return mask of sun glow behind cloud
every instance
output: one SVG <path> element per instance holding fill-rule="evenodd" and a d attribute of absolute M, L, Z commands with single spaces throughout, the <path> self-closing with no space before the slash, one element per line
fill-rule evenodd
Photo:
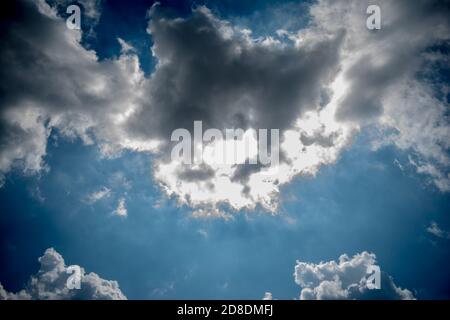
<path fill-rule="evenodd" d="M 225 207 L 234 210 L 262 208 L 273 213 L 277 212 L 280 188 L 298 176 L 316 174 L 321 166 L 334 163 L 356 133 L 367 124 L 397 130 L 396 137 L 385 135 L 373 144 L 394 144 L 404 150 L 411 149 L 417 156 L 412 160 L 418 173 L 427 175 L 441 191 L 449 191 L 448 169 L 450 162 L 444 152 L 448 149 L 448 125 L 444 119 L 446 103 L 433 98 L 429 85 L 413 77 L 422 65 L 418 62 L 441 61 L 441 56 L 431 54 L 420 56 L 430 45 L 449 38 L 449 27 L 440 11 L 433 14 L 440 31 L 432 34 L 428 20 L 419 21 L 421 28 L 416 30 L 412 41 L 404 42 L 412 32 L 408 20 L 401 15 L 408 2 L 387 3 L 383 29 L 376 33 L 365 29 L 365 15 L 360 15 L 367 3 L 353 1 L 350 6 L 340 1 L 321 0 L 309 6 L 311 22 L 299 30 L 276 29 L 273 34 L 255 37 L 250 27 L 241 27 L 217 16 L 205 6 L 194 7 L 190 16 L 174 19 L 160 5 L 154 5 L 148 12 L 148 37 L 153 40 L 152 51 L 157 65 L 150 76 L 145 76 L 135 48 L 123 38 L 116 38 L 121 48 L 119 56 L 100 61 L 95 51 L 85 49 L 80 42 L 80 34 L 68 31 L 64 22 L 46 3 L 24 2 L 42 28 L 55 35 L 44 39 L 28 31 L 35 28 L 33 20 L 25 21 L 16 33 L 35 37 L 21 44 L 33 43 L 48 60 L 46 66 L 39 65 L 40 58 L 35 60 L 34 70 L 45 70 L 39 74 L 46 82 L 45 87 L 36 89 L 24 77 L 26 65 L 4 71 L 9 74 L 14 87 L 20 87 L 30 94 L 26 98 L 27 104 L 15 105 L 11 97 L 5 99 L 2 114 L 3 127 L 14 133 L 13 138 L 5 141 L 0 163 L 1 174 L 9 172 L 17 163 L 21 163 L 25 171 L 38 172 L 46 168 L 44 160 L 49 133 L 54 128 L 70 139 L 78 137 L 86 144 L 97 144 L 103 156 L 114 158 L 126 150 L 152 153 L 154 177 L 166 194 L 195 209 L 214 212 Z M 226 140 L 210 142 L 203 151 L 206 165 L 187 168 L 179 162 L 168 160 L 170 131 L 190 124 L 196 120 L 208 120 L 208 127 L 229 128 L 280 128 L 281 161 L 274 166 L 216 163 L 212 159 L 213 151 L 232 148 L 233 144 Z M 426 120 L 419 116 L 427 104 L 433 107 Z M 56 81 L 51 69 L 58 71 L 64 81 Z M 55 97 L 55 102 L 42 99 L 41 94 Z M 418 4 L 409 8 L 421 13 L 422 9 Z M 384 34 L 384 28 L 397 31 Z M 250 158 L 256 153 L 252 146 Z M 409 94 L 399 94 L 409 88 Z"/>

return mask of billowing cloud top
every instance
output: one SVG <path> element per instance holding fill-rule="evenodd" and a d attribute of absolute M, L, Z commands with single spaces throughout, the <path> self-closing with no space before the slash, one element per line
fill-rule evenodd
<path fill-rule="evenodd" d="M 450 191 L 449 157 L 450 135 L 447 112 L 448 87 L 432 71 L 436 65 L 445 66 L 449 54 L 439 49 L 450 39 L 449 6 L 447 1 L 379 1 L 383 13 L 381 30 L 370 31 L 366 27 L 368 1 L 341 1 L 321 0 L 310 6 L 310 24 L 297 32 L 281 30 L 265 38 L 253 38 L 251 30 L 243 29 L 217 17 L 207 7 L 198 7 L 186 18 L 174 17 L 156 4 L 149 11 L 148 32 L 154 43 L 151 49 L 158 64 L 152 74 L 145 78 L 132 47 L 120 38 L 122 49 L 120 57 L 99 61 L 94 51 L 87 50 L 80 43 L 81 33 L 67 28 L 54 9 L 42 1 L 20 0 L 7 4 L 11 7 L 2 12 L 0 56 L 2 67 L 0 71 L 0 172 L 4 174 L 17 167 L 27 172 L 44 170 L 47 139 L 53 128 L 68 138 L 79 137 L 87 144 L 97 144 L 105 156 L 115 155 L 123 150 L 155 153 L 153 175 L 166 193 L 195 208 L 195 216 L 213 215 L 227 216 L 222 209 L 253 209 L 259 205 L 269 211 L 276 212 L 280 187 L 299 175 L 314 175 L 322 165 L 333 163 L 350 143 L 355 132 L 368 125 L 374 126 L 381 133 L 373 139 L 374 147 L 390 144 L 411 152 L 410 165 L 423 174 L 442 192 Z M 240 165 L 208 164 L 188 166 L 170 159 L 170 133 L 179 127 L 191 130 L 194 120 L 202 120 L 205 128 L 280 129 L 280 164 L 275 168 L 245 164 Z M 218 148 L 223 141 L 214 141 L 209 147 Z"/>
<path fill-rule="evenodd" d="M 81 273 L 80 289 L 73 288 L 69 289 L 66 282 L 73 272 L 67 272 L 68 268 L 65 264 L 63 257 L 52 248 L 48 248 L 45 252 L 43 256 L 39 258 L 40 268 L 37 274 L 31 277 L 26 287 L 17 293 L 7 292 L 0 283 L 0 300 L 23 300 L 27 299 L 48 300 L 66 300 L 70 299 L 79 300 L 125 300 L 126 296 L 121 291 L 117 282 L 103 279 L 93 272 L 86 274 L 83 268 L 80 267 Z"/>
<path fill-rule="evenodd" d="M 341 299 L 365 299 L 408 300 L 415 299 L 411 291 L 397 287 L 390 276 L 381 270 L 381 279 L 380 288 L 369 289 L 366 282 L 368 268 L 376 265 L 376 257 L 373 253 L 363 252 L 350 258 L 345 254 L 340 256 L 338 262 L 334 261 L 322 262 L 318 264 L 297 261 L 294 274 L 295 282 L 302 288 L 299 299 L 306 300 Z"/>

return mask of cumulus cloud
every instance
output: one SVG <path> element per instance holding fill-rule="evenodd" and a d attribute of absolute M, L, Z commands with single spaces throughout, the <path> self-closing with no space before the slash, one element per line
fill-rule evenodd
<path fill-rule="evenodd" d="M 68 268 L 62 256 L 52 248 L 48 248 L 45 252 L 43 256 L 39 258 L 40 268 L 37 274 L 32 276 L 25 288 L 16 293 L 6 291 L 0 283 L 0 300 L 27 300 L 31 299 L 44 300 L 66 300 L 70 299 L 79 300 L 125 300 L 126 296 L 122 293 L 117 282 L 103 279 L 95 273 L 85 273 L 84 269 L 80 267 L 81 275 L 80 289 L 69 289 L 66 284 L 68 278 L 73 272 L 67 273 Z"/>
<path fill-rule="evenodd" d="M 173 130 L 179 128 L 191 128 L 195 120 L 202 120 L 204 128 L 274 128 L 283 129 L 293 125 L 297 117 L 308 110 L 314 110 L 319 103 L 323 88 L 333 77 L 337 71 L 339 47 L 343 37 L 341 33 L 320 39 L 312 40 L 306 46 L 281 48 L 275 45 L 265 45 L 248 37 L 241 30 L 234 28 L 226 21 L 221 20 L 215 16 L 204 6 L 193 9 L 192 16 L 185 19 L 178 18 L 170 19 L 161 7 L 155 5 L 150 11 L 150 18 L 148 30 L 154 41 L 152 50 L 158 61 L 158 65 L 149 82 L 146 92 L 146 102 L 130 119 L 130 129 L 149 136 L 160 135 L 162 139 L 167 139 Z"/>
<path fill-rule="evenodd" d="M 446 1 L 418 1 L 414 3 L 407 1 L 344 1 L 321 0 L 311 8 L 312 19 L 318 27 L 330 32 L 344 28 L 346 33 L 342 63 L 344 80 L 351 89 L 346 91 L 339 103 L 338 117 L 345 119 L 365 119 L 381 115 L 384 109 L 389 108 L 383 100 L 391 92 L 395 92 L 405 79 L 411 79 L 418 70 L 424 58 L 421 54 L 429 46 L 449 39 L 450 33 L 450 25 L 447 18 L 450 9 Z M 380 6 L 382 15 L 382 23 L 381 30 L 371 31 L 365 27 L 367 15 L 362 14 L 370 4 L 376 4 Z"/>
<path fill-rule="evenodd" d="M 301 288 L 300 299 L 304 300 L 343 299 L 399 299 L 406 300 L 414 299 L 412 292 L 407 289 L 402 289 L 396 286 L 391 276 L 381 270 L 381 289 L 369 289 L 367 286 L 368 268 L 372 266 L 376 266 L 376 257 L 374 253 L 363 252 L 355 255 L 351 258 L 345 254 L 340 256 L 338 261 L 321 262 L 317 264 L 305 262 L 297 261 L 294 274 L 295 281 Z"/>
<path fill-rule="evenodd" d="M 354 134 L 369 124 L 378 128 L 381 135 L 374 138 L 374 148 L 392 144 L 411 153 L 417 172 L 424 175 L 443 192 L 450 190 L 449 130 L 446 100 L 438 97 L 435 91 L 445 92 L 444 86 L 431 71 L 448 59 L 447 51 L 435 49 L 450 40 L 449 7 L 447 1 L 380 1 L 382 12 L 382 29 L 377 31 L 367 30 L 365 24 L 368 1 L 340 1 L 322 0 L 310 5 L 310 24 L 297 31 L 281 30 L 265 38 L 253 37 L 251 29 L 242 29 L 215 15 L 205 7 L 195 7 L 189 17 L 178 18 L 156 4 L 149 11 L 148 32 L 153 41 L 152 51 L 158 65 L 149 77 L 144 76 L 134 49 L 123 39 L 117 39 L 123 49 L 118 57 L 99 61 L 95 53 L 80 45 L 81 33 L 67 28 L 55 10 L 42 1 L 20 0 L 8 4 L 11 8 L 2 12 L 0 61 L 4 67 L 0 71 L 0 138 L 0 181 L 4 181 L 4 174 L 15 168 L 28 172 L 45 170 L 46 141 L 54 128 L 68 139 L 80 138 L 86 144 L 97 144 L 104 156 L 115 156 L 125 149 L 155 153 L 153 171 L 155 179 L 167 195 L 176 197 L 180 203 L 194 207 L 196 216 L 228 216 L 224 209 L 253 209 L 259 206 L 271 212 L 277 211 L 280 187 L 300 175 L 315 175 L 322 166 L 335 162 L 344 148 L 349 145 Z M 192 129 L 194 120 L 201 120 L 205 129 L 242 128 L 246 133 L 262 128 L 280 130 L 280 163 L 274 167 L 249 163 L 251 155 L 241 164 L 209 163 L 189 166 L 170 158 L 172 130 L 180 128 Z M 229 139 L 210 141 L 203 152 L 211 152 L 229 144 Z"/>
<path fill-rule="evenodd" d="M 373 147 L 377 148 L 389 144 L 411 153 L 416 160 L 418 173 L 424 175 L 442 192 L 450 191 L 450 178 L 448 154 L 450 137 L 446 99 L 439 99 L 434 92 L 437 86 L 442 91 L 444 84 L 437 81 L 428 81 L 422 75 L 448 59 L 444 49 L 441 53 L 429 52 L 431 47 L 447 45 L 450 38 L 449 7 L 447 2 L 431 1 L 380 1 L 382 12 L 382 29 L 374 32 L 367 29 L 365 10 L 372 1 L 336 1 L 322 0 L 310 6 L 311 25 L 294 34 L 284 30 L 278 34 L 277 42 L 251 38 L 251 30 L 240 30 L 215 17 L 205 8 L 199 8 L 191 19 L 163 20 L 158 22 L 158 14 L 153 14 L 149 29 L 155 41 L 154 54 L 161 62 L 154 79 L 174 89 L 157 95 L 159 103 L 170 102 L 166 110 L 175 110 L 163 124 L 178 120 L 176 127 L 191 127 L 193 119 L 206 119 L 207 127 L 240 126 L 247 128 L 281 128 L 281 161 L 275 172 L 263 166 L 230 166 L 209 164 L 208 179 L 187 179 L 179 173 L 182 165 L 173 161 L 157 163 L 155 176 L 168 194 L 178 196 L 181 203 L 206 207 L 227 202 L 233 209 L 254 208 L 257 204 L 270 211 L 277 210 L 279 187 L 298 175 L 314 175 L 322 165 L 333 163 L 350 141 L 353 133 L 371 124 L 379 129 L 380 135 L 374 138 Z M 311 78 L 308 68 L 302 69 L 305 56 L 311 55 L 316 49 L 321 51 L 320 61 L 327 69 L 321 78 L 320 68 L 312 61 L 308 62 L 319 74 Z M 234 79 L 232 73 L 236 64 L 244 73 L 229 86 L 226 81 Z M 307 79 L 309 96 L 295 86 L 304 87 L 304 75 Z M 254 71 L 259 73 L 256 83 L 252 82 Z M 263 92 L 258 89 L 260 85 L 271 89 Z M 248 110 L 244 117 L 234 112 Z M 246 103 L 233 108 L 242 98 Z M 208 45 L 200 48 L 197 42 L 202 41 Z M 283 57 L 283 63 L 277 64 L 279 55 Z M 285 66 L 291 66 L 288 73 L 283 71 Z M 166 71 L 170 76 L 159 78 Z M 240 92 L 241 79 L 245 85 Z M 272 77 L 263 77 L 267 71 Z M 215 105 L 219 105 L 221 109 L 215 111 Z M 215 66 L 216 57 L 221 61 Z M 289 62 L 292 55 L 295 62 Z M 288 38 L 291 43 L 282 40 Z"/>
<path fill-rule="evenodd" d="M 321 165 L 334 162 L 341 148 L 347 143 L 352 127 L 337 124 L 332 116 L 334 110 L 332 106 L 327 108 L 322 105 L 338 69 L 340 47 L 344 34 L 340 32 L 320 37 L 312 37 L 302 46 L 288 45 L 252 38 L 249 30 L 241 30 L 216 17 L 205 6 L 194 9 L 192 17 L 185 19 L 168 19 L 156 5 L 151 11 L 149 29 L 154 41 L 153 51 L 158 61 L 158 65 L 149 85 L 148 96 L 149 106 L 143 105 L 130 122 L 135 130 L 141 129 L 142 134 L 169 136 L 171 131 L 177 128 L 192 128 L 194 120 L 203 120 L 203 130 L 210 128 L 243 128 L 248 135 L 251 129 L 279 129 L 281 133 L 280 147 L 282 156 L 281 164 L 274 169 L 260 164 L 229 164 L 208 162 L 208 166 L 190 166 L 187 170 L 183 163 L 165 158 L 155 164 L 155 177 L 168 194 L 177 196 L 181 203 L 201 208 L 200 212 L 221 216 L 223 211 L 217 208 L 217 204 L 228 204 L 232 209 L 253 208 L 258 205 L 273 212 L 277 208 L 279 187 L 299 174 L 314 174 Z M 215 151 L 230 143 L 228 139 L 209 143 L 204 152 Z M 155 125 L 139 124 L 149 118 L 146 114 L 157 114 Z M 164 106 L 162 113 L 153 111 L 160 106 Z M 308 143 L 302 143 L 300 137 L 306 137 Z"/>
<path fill-rule="evenodd" d="M 66 28 L 64 20 L 52 14 L 47 4 L 40 1 L 22 0 L 8 3 L 8 10 L 2 11 L 0 60 L 4 66 L 0 72 L 0 89 L 1 93 L 0 106 L 1 138 L 0 170 L 5 173 L 16 167 L 28 172 L 36 172 L 45 168 L 46 143 L 51 130 L 58 129 L 62 135 L 71 139 L 79 138 L 87 144 L 97 143 L 102 147 L 105 143 L 105 153 L 126 147 L 122 143 L 128 144 L 131 149 L 142 150 L 151 143 L 147 140 L 142 144 L 120 131 L 120 123 L 133 106 L 133 101 L 139 93 L 139 83 L 142 76 L 136 56 L 124 54 L 118 58 L 100 63 L 95 53 L 82 47 L 80 43 L 81 32 Z M 43 6 L 46 10 L 40 10 Z"/>
<path fill-rule="evenodd" d="M 375 1 L 341 1 L 321 0 L 310 9 L 314 23 L 320 28 L 330 33 L 343 27 L 346 33 L 341 62 L 342 70 L 339 76 L 346 91 L 338 101 L 337 118 L 343 121 L 351 121 L 361 124 L 374 124 L 380 131 L 380 135 L 374 141 L 374 148 L 391 144 L 410 153 L 417 163 L 416 169 L 418 173 L 427 176 L 439 190 L 446 192 L 450 190 L 449 164 L 450 130 L 448 114 L 447 82 L 438 74 L 439 70 L 448 70 L 448 49 L 450 37 L 450 23 L 448 19 L 450 12 L 449 1 Z M 382 21 L 381 30 L 370 31 L 365 28 L 366 16 L 362 14 L 369 4 L 377 4 L 381 7 Z"/>

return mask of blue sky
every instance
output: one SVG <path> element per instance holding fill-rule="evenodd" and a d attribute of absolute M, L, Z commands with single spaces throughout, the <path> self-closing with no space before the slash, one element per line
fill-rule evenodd
<path fill-rule="evenodd" d="M 359 137 L 357 143 L 335 164 L 322 169 L 317 177 L 297 180 L 283 190 L 286 201 L 277 217 L 257 212 L 241 213 L 232 221 L 191 219 L 187 207 L 177 208 L 173 201 L 166 201 L 158 208 L 153 207 L 163 197 L 153 183 L 149 173 L 150 157 L 129 153 L 115 160 L 99 159 L 96 149 L 73 142 L 64 141 L 50 147 L 47 160 L 52 170 L 40 177 L 22 177 L 12 174 L 1 192 L 2 213 L 1 282 L 13 292 L 21 288 L 38 266 L 36 258 L 49 246 L 64 254 L 68 263 L 77 263 L 108 278 L 116 279 L 129 298 L 148 299 L 196 299 L 259 299 L 269 288 L 278 299 L 290 299 L 298 296 L 298 288 L 292 280 L 293 266 L 297 259 L 315 262 L 334 259 L 342 253 L 352 254 L 365 250 L 375 252 L 381 265 L 403 287 L 414 288 L 420 298 L 449 298 L 449 274 L 445 266 L 450 260 L 447 240 L 435 238 L 425 230 L 432 219 L 444 227 L 449 225 L 450 198 L 425 185 L 423 180 L 413 174 L 404 174 L 394 163 L 394 159 L 403 159 L 406 155 L 389 148 L 372 153 L 364 147 L 364 137 Z M 112 196 L 93 205 L 83 203 L 84 193 L 106 184 L 114 191 Z M 124 219 L 111 215 L 119 197 L 124 194 L 128 205 L 128 217 Z M 129 189 L 107 182 L 119 172 L 131 183 Z M 45 200 L 41 202 L 33 195 L 37 189 Z M 287 216 L 296 222 L 288 223 Z"/>
<path fill-rule="evenodd" d="M 67 265 L 76 264 L 107 279 L 116 280 L 127 299 L 261 299 L 265 292 L 271 292 L 276 299 L 298 299 L 301 288 L 294 281 L 294 269 L 297 260 L 315 264 L 338 259 L 341 254 L 352 256 L 365 251 L 374 253 L 383 272 L 390 275 L 397 286 L 409 289 L 417 299 L 450 299 L 449 249 L 450 211 L 449 193 L 439 189 L 433 182 L 433 177 L 417 169 L 426 158 L 420 146 L 390 143 L 373 148 L 374 137 L 385 132 L 375 125 L 362 126 L 332 163 L 321 165 L 315 176 L 299 175 L 280 187 L 278 208 L 273 212 L 269 212 L 257 203 L 255 208 L 226 209 L 233 219 L 191 217 L 196 206 L 178 202 L 177 196 L 167 197 L 151 170 L 158 160 L 156 153 L 125 150 L 111 157 L 105 156 L 99 148 L 100 138 L 96 137 L 91 145 L 78 136 L 69 136 L 57 127 L 52 128 L 46 143 L 46 151 L 42 158 L 46 168 L 35 171 L 22 170 L 20 164 L 5 172 L 5 183 L 0 189 L 0 282 L 7 291 L 16 292 L 26 286 L 30 276 L 39 270 L 38 258 L 51 246 L 63 256 Z M 113 60 L 121 56 L 119 37 L 134 47 L 145 77 L 151 77 L 157 62 L 150 49 L 154 43 L 146 30 L 148 25 L 147 12 L 153 1 L 106 1 L 102 2 L 100 20 L 92 26 L 96 35 L 83 35 L 82 46 L 96 52 L 99 62 Z M 311 24 L 307 9 L 315 2 L 257 1 L 162 1 L 162 7 L 172 9 L 171 15 L 189 18 L 193 4 L 207 6 L 217 16 L 239 27 L 252 29 L 254 38 L 273 34 L 280 29 L 295 32 Z M 441 86 L 448 84 L 447 69 L 438 65 L 434 67 L 431 85 Z M 100 190 L 108 190 L 107 195 L 97 201 L 90 201 L 88 196 Z M 124 218 L 114 213 L 122 198 L 128 214 Z M 443 233 L 439 236 L 427 230 L 434 221 Z M 448 96 L 438 97 L 443 105 L 448 107 Z"/>

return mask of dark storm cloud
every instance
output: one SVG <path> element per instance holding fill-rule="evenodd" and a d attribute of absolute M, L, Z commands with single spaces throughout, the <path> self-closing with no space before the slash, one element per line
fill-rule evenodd
<path fill-rule="evenodd" d="M 189 19 L 168 19 L 157 5 L 150 12 L 149 31 L 153 38 L 154 44 L 153 51 L 159 63 L 148 84 L 148 88 L 140 109 L 133 117 L 128 124 L 130 130 L 145 136 L 157 135 L 166 139 L 175 128 L 191 128 L 194 120 L 202 120 L 205 128 L 211 127 L 222 128 L 242 127 L 287 129 L 303 111 L 317 108 L 320 103 L 321 94 L 338 69 L 339 49 L 344 33 L 338 33 L 332 37 L 315 41 L 303 47 L 265 45 L 261 43 L 251 42 L 238 31 L 216 18 L 204 7 L 196 8 Z"/>

